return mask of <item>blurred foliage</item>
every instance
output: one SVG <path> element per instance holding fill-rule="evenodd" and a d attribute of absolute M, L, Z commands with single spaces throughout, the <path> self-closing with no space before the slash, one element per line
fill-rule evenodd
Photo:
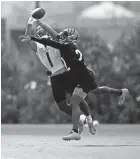
<path fill-rule="evenodd" d="M 84 53 L 85 60 L 88 66 L 94 70 L 96 74 L 97 82 L 100 86 L 105 85 L 116 88 L 120 88 L 127 87 L 130 91 L 130 97 L 123 106 L 118 106 L 117 102 L 118 102 L 117 98 L 113 96 L 94 95 L 89 102 L 90 106 L 94 108 L 92 112 L 95 118 L 100 120 L 100 122 L 109 123 L 136 123 L 140 122 L 140 29 L 140 25 L 136 25 L 129 34 L 124 31 L 120 38 L 115 43 L 113 51 L 109 49 L 105 41 L 98 35 L 93 36 L 87 35 L 85 30 L 79 29 L 80 35 L 80 42 L 79 46 L 80 50 Z M 53 98 L 51 88 L 47 83 L 47 75 L 45 80 L 41 80 L 41 78 L 45 73 L 40 66 L 40 64 L 34 69 L 23 75 L 21 71 L 16 64 L 9 65 L 9 60 L 8 55 L 6 57 L 2 55 L 1 66 L 1 70 L 2 76 L 1 81 L 1 91 L 2 123 L 63 123 L 70 122 L 71 118 L 59 110 Z M 3 55 L 3 49 L 1 54 Z"/>

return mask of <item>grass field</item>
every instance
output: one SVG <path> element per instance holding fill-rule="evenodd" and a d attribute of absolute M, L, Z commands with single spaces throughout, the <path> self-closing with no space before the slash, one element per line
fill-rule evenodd
<path fill-rule="evenodd" d="M 2 139 L 1 146 L 1 153 L 2 159 L 140 159 L 140 125 L 100 125 L 97 132 L 95 136 L 90 135 L 87 128 L 85 128 L 80 141 L 63 141 L 61 136 L 67 135 L 71 128 L 71 125 L 3 125 L 1 130 L 2 134 L 1 141 Z"/>

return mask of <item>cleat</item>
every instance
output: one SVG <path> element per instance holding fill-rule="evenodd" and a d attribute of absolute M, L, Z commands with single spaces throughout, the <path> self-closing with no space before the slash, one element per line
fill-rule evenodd
<path fill-rule="evenodd" d="M 94 120 L 93 123 L 95 129 L 98 127 L 99 123 L 97 120 Z"/>
<path fill-rule="evenodd" d="M 98 127 L 99 123 L 97 120 L 93 121 L 90 121 L 88 124 L 88 121 L 85 115 L 82 114 L 80 117 L 79 124 L 79 134 L 81 134 L 83 130 L 83 128 L 84 126 L 89 127 L 90 133 L 93 135 L 97 134 L 96 133 L 96 127 Z"/>
<path fill-rule="evenodd" d="M 78 140 L 77 141 L 81 139 L 81 138 L 80 134 L 73 131 L 71 131 L 68 135 L 63 137 L 62 139 L 66 141 L 74 140 Z"/>
<path fill-rule="evenodd" d="M 88 122 L 88 124 L 89 130 L 92 135 L 95 135 L 96 134 L 96 130 L 94 125 L 93 122 L 92 120 L 92 122 Z"/>
<path fill-rule="evenodd" d="M 125 100 L 128 96 L 129 92 L 128 89 L 125 88 L 120 90 L 122 90 L 122 95 L 119 96 L 119 103 L 117 104 L 122 105 L 123 105 Z"/>
<path fill-rule="evenodd" d="M 79 126 L 79 133 L 80 135 L 83 131 L 83 127 L 87 122 L 86 116 L 82 114 L 81 116 L 80 114 L 79 124 L 78 128 Z"/>
<path fill-rule="evenodd" d="M 93 135 L 97 134 L 96 133 L 96 130 L 94 124 L 93 125 L 93 120 L 90 114 L 88 117 L 87 115 L 87 123 L 89 128 L 89 132 Z"/>

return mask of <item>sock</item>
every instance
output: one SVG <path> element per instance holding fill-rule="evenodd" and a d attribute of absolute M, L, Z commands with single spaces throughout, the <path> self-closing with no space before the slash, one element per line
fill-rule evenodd
<path fill-rule="evenodd" d="M 90 115 L 88 116 L 87 117 L 87 121 L 88 123 L 92 123 L 93 121 L 91 115 Z"/>
<path fill-rule="evenodd" d="M 78 130 L 74 129 L 71 129 L 75 132 L 78 133 Z"/>

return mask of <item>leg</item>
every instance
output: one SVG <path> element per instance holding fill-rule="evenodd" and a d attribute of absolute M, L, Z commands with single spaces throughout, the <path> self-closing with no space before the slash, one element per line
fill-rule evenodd
<path fill-rule="evenodd" d="M 93 91 L 97 93 L 109 94 L 113 94 L 119 96 L 122 94 L 122 90 L 120 89 L 115 89 L 110 87 L 104 86 L 100 87 L 99 87 L 95 90 Z"/>
<path fill-rule="evenodd" d="M 88 106 L 87 102 L 83 99 L 84 97 L 80 99 L 81 101 L 78 107 L 78 105 L 70 105 L 70 98 L 72 97 L 68 96 L 69 100 L 68 105 L 66 105 L 66 101 L 65 101 L 58 103 L 58 105 L 60 109 L 61 110 L 68 114 L 68 115 L 72 116 L 73 126 L 73 131 L 78 132 L 78 127 L 79 129 L 79 133 L 82 133 L 83 129 L 83 125 L 88 122 L 87 121 L 86 119 L 89 118 L 90 120 L 91 116 L 91 111 Z M 77 98 L 74 100 L 78 100 L 78 97 L 74 97 Z M 86 94 L 83 91 L 81 92 L 84 94 Z M 80 105 L 80 109 L 79 111 L 79 107 Z M 79 118 L 80 115 L 80 120 Z"/>
<path fill-rule="evenodd" d="M 64 135 L 63 140 L 80 140 L 81 138 L 80 134 L 78 132 L 79 120 L 80 114 L 81 116 L 81 111 L 78 105 L 73 105 L 71 106 L 67 104 L 65 93 L 66 92 L 55 89 L 55 91 L 53 91 L 53 93 L 56 103 L 57 101 L 57 105 L 58 105 L 60 110 L 69 115 L 72 116 L 73 127 L 72 132 L 69 132 L 71 133 L 67 136 L 65 136 Z"/>
<path fill-rule="evenodd" d="M 84 114 L 85 116 L 89 116 L 90 114 L 90 110 L 86 100 L 85 101 L 82 97 L 80 104 L 79 105 L 81 110 Z"/>
<path fill-rule="evenodd" d="M 60 110 L 67 114 L 68 115 L 72 116 L 72 106 L 69 104 L 68 104 L 66 99 L 60 102 L 57 102 L 57 104 Z M 80 111 L 81 109 L 80 113 L 81 115 L 81 111 L 85 116 L 89 116 L 90 114 L 90 110 L 86 101 L 82 99 L 81 100 L 81 101 L 79 105 L 80 107 Z M 56 99 L 55 100 L 56 102 Z"/>
<path fill-rule="evenodd" d="M 72 74 L 71 73 L 70 71 L 70 76 L 67 81 L 68 81 L 68 83 L 70 87 L 70 89 L 66 89 L 67 91 L 69 90 L 69 93 L 72 94 L 73 94 L 71 98 L 70 105 L 72 109 L 72 117 L 73 129 L 72 134 L 71 132 L 68 136 L 64 136 L 63 139 L 66 140 L 70 140 L 77 139 L 79 136 L 78 129 L 79 119 L 81 114 L 80 109 L 78 105 L 81 103 L 83 103 L 80 105 L 82 112 L 83 110 L 84 114 L 86 114 L 88 122 L 89 125 L 93 125 L 92 117 L 91 117 L 88 105 L 86 101 L 84 99 L 86 95 L 86 93 L 80 88 L 76 88 L 73 93 L 73 89 L 72 91 L 70 91 L 73 87 L 74 85 L 74 89 L 77 84 L 77 81 L 75 85 L 75 81 L 74 78 L 72 81 L 71 76 L 71 75 L 75 78 L 77 75 L 76 76 Z M 89 126 L 91 134 L 95 134 L 94 126 Z M 73 82 L 74 80 L 74 83 L 71 82 Z"/>
<path fill-rule="evenodd" d="M 89 72 L 85 66 L 84 68 L 80 69 L 80 71 L 78 67 L 78 70 L 74 71 L 74 70 L 70 72 L 70 74 L 73 79 L 73 80 L 70 78 L 68 79 L 71 79 L 70 84 L 71 82 L 72 81 L 76 81 L 76 85 L 80 85 L 81 88 L 76 88 L 73 93 L 70 103 L 70 104 L 72 108 L 72 114 L 73 130 L 76 132 L 78 132 L 78 124 L 80 115 L 77 115 L 78 109 L 79 109 L 78 107 L 79 103 L 82 111 L 87 115 L 87 120 L 90 132 L 94 135 L 95 133 L 95 129 L 94 127 L 92 118 L 90 114 L 89 108 L 87 103 L 84 99 L 86 96 L 88 94 L 84 92 L 90 92 L 88 91 L 93 89 L 88 89 L 92 87 L 92 88 L 96 86 L 93 85 L 92 79 L 89 73 Z M 69 136 L 65 136 L 64 139 L 68 139 L 71 140 L 72 136 L 73 135 L 67 135 Z M 83 123 L 81 123 L 81 133 L 83 130 Z M 82 90 L 85 89 L 85 91 Z M 81 103 L 82 101 L 82 104 L 80 104 Z M 78 77 L 77 75 L 78 73 Z"/>
<path fill-rule="evenodd" d="M 51 78 L 51 83 L 53 95 L 56 102 L 60 110 L 67 114 L 71 116 L 72 114 L 72 109 L 71 107 L 67 105 L 66 94 L 64 90 L 65 88 L 65 84 L 64 75 L 60 74 L 62 75 L 58 75 Z"/>
<path fill-rule="evenodd" d="M 80 134 L 78 132 L 79 118 L 81 114 L 81 111 L 78 105 L 71 105 L 71 101 L 70 103 L 70 106 L 69 106 L 72 110 L 72 115 L 71 113 L 72 117 L 72 120 L 73 126 L 72 130 L 68 135 L 63 137 L 62 139 L 65 140 L 80 140 L 81 138 Z M 76 97 L 74 98 L 72 99 L 78 101 L 80 100 Z"/>
<path fill-rule="evenodd" d="M 72 122 L 73 126 L 72 130 L 68 135 L 63 137 L 63 140 L 80 140 L 81 138 L 79 132 L 78 134 L 79 119 L 81 114 L 80 107 L 78 106 L 82 100 L 81 101 L 81 97 L 75 94 L 71 97 L 71 99 L 70 104 L 72 108 Z M 85 101 L 84 105 L 86 103 Z M 87 114 L 89 114 L 88 112 Z"/>
<path fill-rule="evenodd" d="M 78 105 L 79 102 L 76 101 L 81 100 L 77 97 L 79 96 L 72 96 L 72 98 L 70 104 L 72 108 L 72 117 L 73 129 L 77 134 L 78 132 L 78 128 L 79 120 L 81 113 L 80 109 Z"/>
<path fill-rule="evenodd" d="M 90 115 L 89 112 L 90 112 L 89 108 L 86 104 L 85 101 L 88 103 L 88 101 L 87 100 L 82 100 L 79 106 L 80 106 L 80 109 L 82 113 L 86 116 Z M 68 92 L 67 94 L 67 98 L 66 96 L 67 100 L 67 105 L 71 106 L 70 105 L 71 96 Z M 90 95 L 93 97 L 93 94 Z M 72 112 L 72 110 L 70 111 Z M 71 114 L 72 117 L 72 113 Z M 72 108 L 71 107 L 71 109 L 72 109 Z"/>
<path fill-rule="evenodd" d="M 92 118 L 90 114 L 89 108 L 87 103 L 84 99 L 86 95 L 87 94 L 83 92 L 81 88 L 76 88 L 74 91 L 74 92 L 71 98 L 70 105 L 72 108 L 72 121 L 73 125 L 72 132 L 71 131 L 69 135 L 63 137 L 63 140 L 79 140 L 81 139 L 80 134 L 83 130 L 83 123 L 80 123 L 79 120 L 81 113 L 80 109 L 79 104 L 82 105 L 82 108 L 86 115 L 87 115 L 87 119 L 89 127 L 89 129 L 92 135 L 96 134 L 95 133 L 95 127 L 94 129 Z M 79 128 L 79 133 L 78 132 L 78 126 Z"/>
<path fill-rule="evenodd" d="M 103 87 L 98 87 L 92 91 L 91 92 L 99 93 L 108 94 L 113 94 L 118 96 L 119 98 L 119 103 L 117 104 L 122 105 L 123 104 L 129 93 L 128 89 L 124 88 L 122 89 L 118 89 L 112 88 L 105 86 L 101 86 Z M 95 77 L 95 73 L 91 70 L 88 68 L 88 70 L 96 86 Z"/>
<path fill-rule="evenodd" d="M 82 107 L 83 111 L 87 118 L 87 120 L 89 127 L 90 133 L 94 135 L 95 134 L 95 130 L 93 124 L 92 118 L 91 116 L 89 107 L 87 103 L 84 99 L 86 97 L 86 93 L 84 92 L 83 91 L 81 88 L 76 88 L 74 91 L 73 95 L 71 99 L 71 103 L 70 103 L 72 107 L 73 126 L 74 129 L 78 129 L 78 124 L 80 115 L 78 116 L 76 116 L 76 109 L 78 109 L 78 107 L 79 103 Z M 83 123 L 79 123 L 79 132 L 80 134 L 83 130 Z"/>
<path fill-rule="evenodd" d="M 119 103 L 117 104 L 122 105 L 123 104 L 129 93 L 128 89 L 125 88 L 121 89 L 117 89 L 105 86 L 101 86 L 103 87 L 98 87 L 97 89 L 92 91 L 92 92 L 106 94 L 111 94 L 115 95 L 119 97 Z"/>
<path fill-rule="evenodd" d="M 85 99 L 88 104 L 91 111 L 92 118 L 94 121 L 94 117 L 96 114 L 97 113 L 100 115 L 104 115 L 100 113 L 102 113 L 102 111 L 101 107 L 99 103 L 101 101 L 97 100 L 97 98 L 98 100 L 97 95 L 99 96 L 99 95 L 94 93 L 94 94 L 90 92 L 91 93 L 88 93 Z"/>
<path fill-rule="evenodd" d="M 89 128 L 90 133 L 94 135 L 96 131 L 94 126 L 92 117 L 91 116 L 90 108 L 86 101 L 87 100 L 84 100 L 87 95 L 91 90 L 95 90 L 98 86 L 95 81 L 94 74 L 91 70 L 89 70 L 84 64 L 83 68 L 79 68 L 78 72 L 75 73 L 75 74 L 75 78 L 76 76 L 78 79 L 80 87 L 81 89 L 82 87 L 82 92 L 83 92 L 86 94 L 82 96 L 81 97 L 82 93 L 80 92 L 78 92 L 78 94 L 81 99 L 82 102 L 83 100 L 82 104 L 78 103 L 76 104 L 80 104 L 80 106 L 84 113 L 87 117 L 87 121 Z M 73 101 L 71 104 L 75 104 Z M 82 124 L 81 131 L 83 127 L 83 126 Z M 78 74 L 78 76 L 77 76 L 76 75 Z"/>

